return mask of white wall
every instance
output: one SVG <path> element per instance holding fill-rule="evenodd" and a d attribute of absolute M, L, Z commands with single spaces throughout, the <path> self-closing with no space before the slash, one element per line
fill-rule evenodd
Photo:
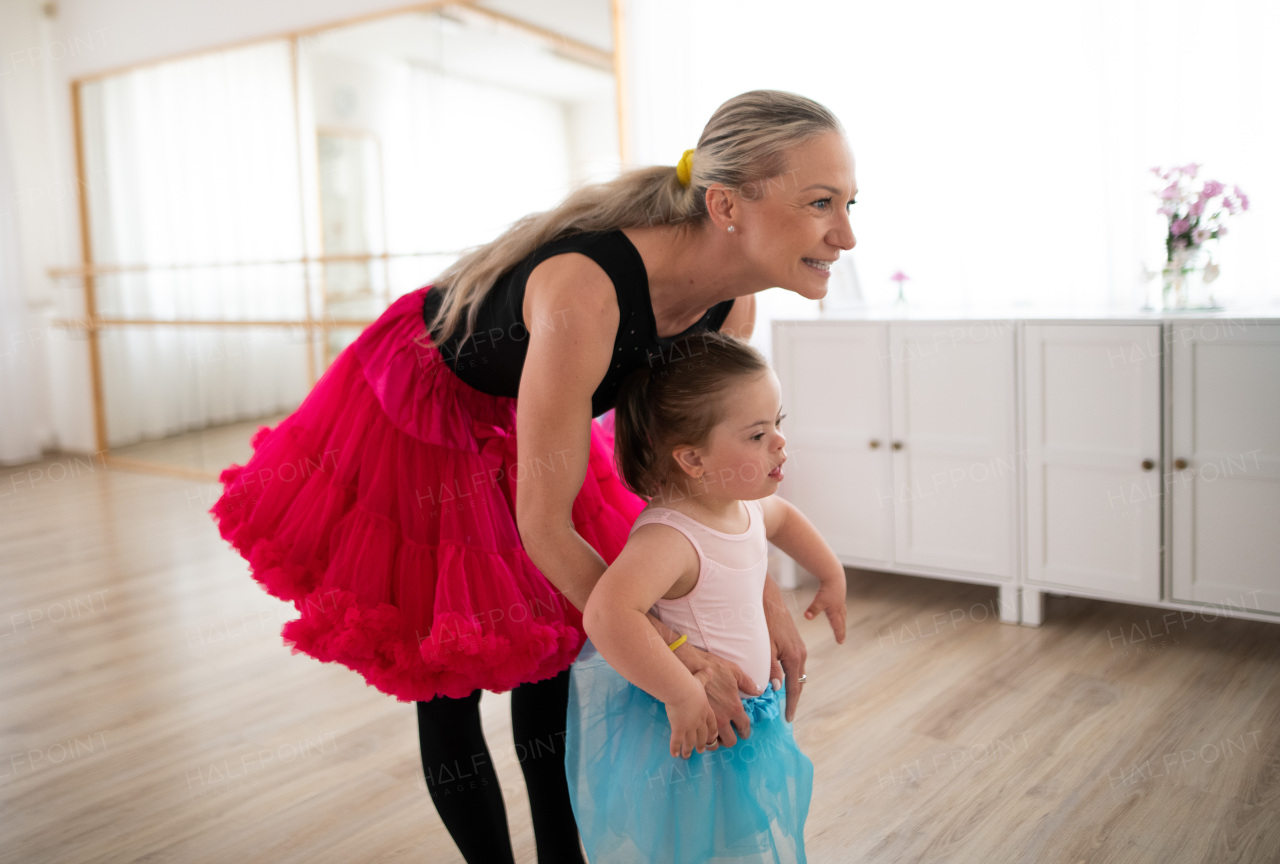
<path fill-rule="evenodd" d="M 41 14 L 38 0 L 12 0 L 0 5 L 0 111 L 4 111 L 7 136 L 0 143 L 0 155 L 14 175 L 14 188 L 0 204 L 0 218 L 16 225 L 19 246 L 16 281 L 0 281 L 6 314 L 0 324 L 0 353 L 28 380 L 22 404 L 5 406 L 24 426 L 30 439 L 15 453 L 7 453 L 6 462 L 38 456 L 40 448 L 61 447 L 89 452 L 94 449 L 88 398 L 88 356 L 83 338 L 49 325 L 55 315 L 73 316 L 81 312 L 78 282 L 50 280 L 45 273 L 50 266 L 78 262 L 77 180 L 71 153 L 70 109 L 67 72 L 72 53 L 94 51 L 92 36 L 73 45 L 62 37 L 55 23 Z"/>
<path fill-rule="evenodd" d="M 1280 4 L 1266 0 L 1230 0 L 1208 5 L 1186 0 L 1077 0 L 1065 3 L 1030 3 L 1023 0 L 916 0 L 894 3 L 841 0 L 800 0 L 787 4 L 757 0 L 646 0 L 626 4 L 634 159 L 641 164 L 674 164 L 718 105 L 737 93 L 756 88 L 792 90 L 823 102 L 843 120 L 853 146 L 861 195 L 854 216 L 860 277 L 871 300 L 891 298 L 890 274 L 901 268 L 913 277 L 907 293 L 928 306 L 977 305 L 1138 308 L 1144 298 L 1137 276 L 1143 259 L 1158 267 L 1163 253 L 1149 166 L 1205 162 L 1208 175 L 1244 187 L 1254 200 L 1251 212 L 1230 221 L 1230 236 L 1223 239 L 1219 297 L 1248 306 L 1280 303 L 1280 260 L 1271 250 L 1280 219 L 1280 115 L 1273 95 L 1280 78 Z"/>
<path fill-rule="evenodd" d="M 567 109 L 567 124 L 569 132 L 569 147 L 571 163 L 575 166 L 575 172 L 569 180 L 572 185 L 603 181 L 616 176 L 620 169 L 617 114 L 613 98 L 602 99 L 579 103 Z"/>
<path fill-rule="evenodd" d="M 1140 176 L 1150 164 L 1206 160 L 1219 179 L 1241 184 L 1253 197 L 1254 210 L 1235 221 L 1223 245 L 1223 286 L 1272 303 L 1280 301 L 1280 259 L 1269 251 L 1280 228 L 1280 167 L 1274 103 L 1259 101 L 1280 79 L 1280 4 L 1227 0 L 1208 8 L 1189 0 L 1090 0 L 1061 4 L 1030 4 L 1016 0 L 886 3 L 803 0 L 785 5 L 758 0 L 630 0 L 627 15 L 632 151 L 638 164 L 673 164 L 722 100 L 755 86 L 796 90 L 826 103 L 844 120 L 854 146 L 862 195 L 855 212 L 860 277 L 870 299 L 889 297 L 888 274 L 901 267 L 914 277 L 909 287 L 919 300 L 937 305 L 994 300 L 1028 306 L 1056 296 L 1064 304 L 1134 307 L 1140 294 L 1132 271 L 1155 253 L 1160 227 Z M 87 451 L 93 447 L 86 351 L 40 321 L 80 313 L 78 282 L 48 280 L 47 267 L 80 261 L 69 95 L 72 77 L 404 6 L 387 0 L 60 0 L 57 21 L 43 19 L 40 0 L 5 0 L 0 6 L 0 102 L 7 115 L 18 194 L 0 206 L 20 223 L 22 298 L 37 324 L 0 323 L 4 338 L 29 353 L 40 396 L 36 408 L 45 444 Z"/>
<path fill-rule="evenodd" d="M 232 0 L 60 0 L 56 37 L 70 45 L 75 39 L 93 39 L 94 49 L 74 52 L 62 63 L 67 79 L 110 70 L 125 65 L 171 57 L 183 53 L 253 39 L 280 35 L 294 30 L 318 26 L 403 7 L 410 4 L 383 0 Z"/>

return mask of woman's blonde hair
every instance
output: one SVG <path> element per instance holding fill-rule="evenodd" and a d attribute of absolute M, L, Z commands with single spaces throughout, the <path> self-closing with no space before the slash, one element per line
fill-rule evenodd
<path fill-rule="evenodd" d="M 756 349 L 731 336 L 714 331 L 703 331 L 678 339 L 657 355 L 651 355 L 649 364 L 636 369 L 623 380 L 615 406 L 615 460 L 619 474 L 633 493 L 652 499 L 680 469 L 671 452 L 678 446 L 703 447 L 714 427 L 724 419 L 731 384 L 735 380 L 761 374 L 769 368 L 766 360 Z"/>
<path fill-rule="evenodd" d="M 435 279 L 433 290 L 444 288 L 444 297 L 430 326 L 437 342 L 455 333 L 465 314 L 465 338 L 472 333 L 482 301 L 498 279 L 540 246 L 568 235 L 649 225 L 700 225 L 707 219 L 705 192 L 714 183 L 739 191 L 784 172 L 786 151 L 824 133 L 844 130 L 831 111 L 813 100 L 784 91 L 758 90 L 741 94 L 723 103 L 710 118 L 695 148 L 689 187 L 680 184 L 674 165 L 647 167 L 628 171 L 609 182 L 588 185 L 573 192 L 554 209 L 522 217 L 494 241 L 468 251 Z"/>

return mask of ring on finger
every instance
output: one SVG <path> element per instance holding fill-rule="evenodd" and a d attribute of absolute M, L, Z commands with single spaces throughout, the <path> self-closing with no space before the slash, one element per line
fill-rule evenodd
<path fill-rule="evenodd" d="M 797 679 L 797 683 L 804 684 L 807 680 L 807 674 L 800 674 Z"/>

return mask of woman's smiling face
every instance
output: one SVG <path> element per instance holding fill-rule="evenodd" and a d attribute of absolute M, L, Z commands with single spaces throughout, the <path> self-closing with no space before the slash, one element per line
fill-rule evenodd
<path fill-rule="evenodd" d="M 853 158 L 843 134 L 831 131 L 788 150 L 784 171 L 776 176 L 741 188 L 735 197 L 736 215 L 731 219 L 742 251 L 752 268 L 774 286 L 790 290 L 808 299 L 820 299 L 826 295 L 830 267 L 843 251 L 851 250 L 856 243 L 848 212 L 857 192 Z"/>

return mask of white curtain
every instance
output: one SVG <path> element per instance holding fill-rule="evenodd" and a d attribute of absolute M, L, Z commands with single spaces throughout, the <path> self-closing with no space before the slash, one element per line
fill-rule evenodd
<path fill-rule="evenodd" d="M 0 465 L 36 460 L 41 454 L 38 428 L 40 421 L 32 370 L 40 360 L 35 351 L 42 341 L 26 309 L 21 284 L 16 203 L 18 199 L 5 105 L 5 88 L 0 87 Z"/>
<path fill-rule="evenodd" d="M 791 90 L 819 99 L 842 118 L 854 148 L 861 196 L 854 210 L 855 258 L 865 295 L 873 303 L 888 303 L 896 292 L 891 273 L 907 272 L 906 295 L 928 312 L 951 306 L 1137 310 L 1143 303 L 1142 265 L 1158 266 L 1163 252 L 1150 166 L 1201 162 L 1208 176 L 1240 186 L 1252 197 L 1253 209 L 1232 222 L 1219 250 L 1223 269 L 1216 296 L 1232 309 L 1280 304 L 1280 260 L 1271 249 L 1280 226 L 1280 118 L 1274 90 L 1280 79 L 1280 5 L 1270 0 L 1231 0 L 1209 5 L 1182 0 L 1085 0 L 1069 3 L 1029 3 L 1016 0 L 873 2 L 866 0 L 808 0 L 783 7 L 760 0 L 653 0 L 626 6 L 635 153 L 639 164 L 674 164 L 721 101 L 755 87 Z M 816 304 L 761 295 L 761 329 L 770 315 L 816 315 Z M 725 50 L 679 50 L 679 30 Z"/>
<path fill-rule="evenodd" d="M 272 42 L 141 69 L 85 85 L 83 97 L 90 222 L 94 263 L 156 266 L 268 261 L 298 258 L 304 254 L 289 44 Z M 294 408 L 308 390 L 304 333 L 300 327 L 108 327 L 102 334 L 102 366 L 110 447 L 225 422 L 271 415 Z M 167 269 L 98 277 L 98 310 L 102 315 L 129 319 L 300 320 L 306 315 L 301 266 L 263 265 Z"/>

